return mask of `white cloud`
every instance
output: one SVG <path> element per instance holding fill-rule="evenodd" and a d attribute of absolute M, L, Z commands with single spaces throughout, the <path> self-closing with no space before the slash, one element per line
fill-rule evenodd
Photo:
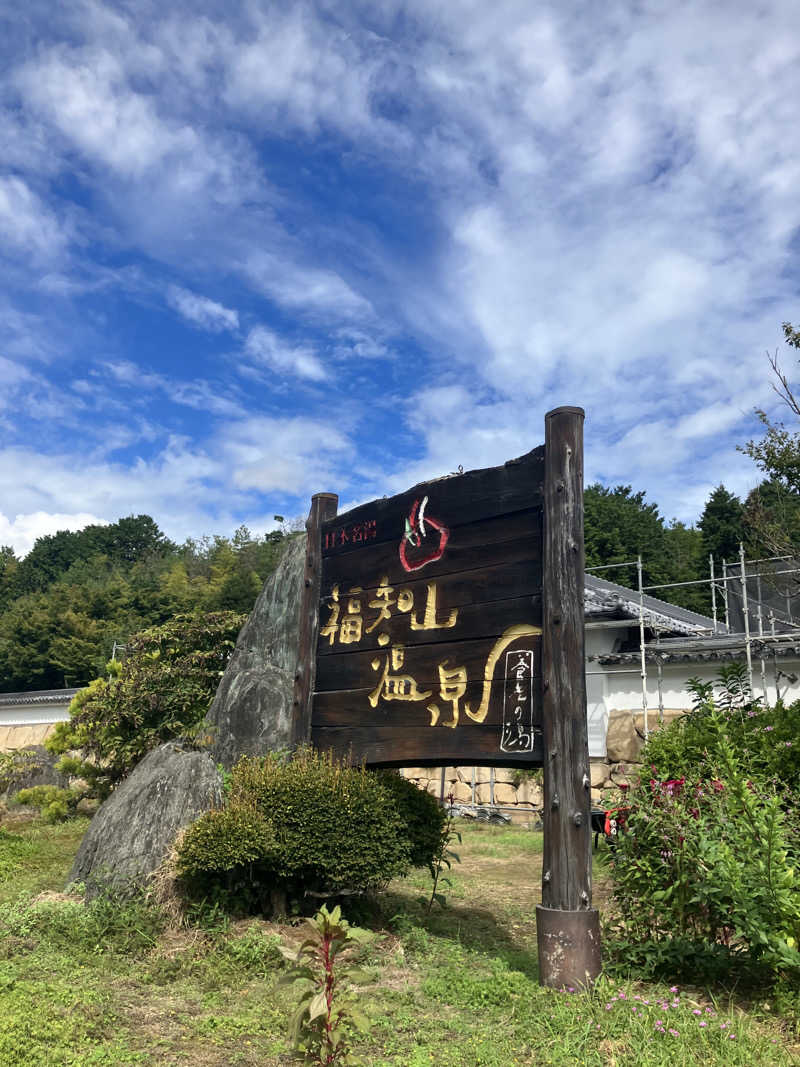
<path fill-rule="evenodd" d="M 72 50 L 62 47 L 50 49 L 42 58 L 24 65 L 17 75 L 17 82 L 28 104 L 57 127 L 65 138 L 88 156 L 125 176 L 136 178 L 171 155 L 191 154 L 198 149 L 198 138 L 191 127 L 160 119 L 154 96 L 130 90 L 125 69 L 119 57 L 102 48 Z"/>
<path fill-rule="evenodd" d="M 0 177 L 0 238 L 7 252 L 10 245 L 38 261 L 53 259 L 62 252 L 67 242 L 67 238 L 64 228 L 38 195 L 18 176 Z"/>
<path fill-rule="evenodd" d="M 372 36 L 370 52 L 357 38 L 330 20 L 321 18 L 310 5 L 296 4 L 284 12 L 273 6 L 266 10 L 250 9 L 256 32 L 244 41 L 231 41 L 224 53 L 226 80 L 225 97 L 230 106 L 256 116 L 259 122 L 273 126 L 294 125 L 311 134 L 316 133 L 323 122 L 352 131 L 371 125 L 369 97 L 373 76 L 379 65 L 383 42 Z"/>
<path fill-rule="evenodd" d="M 248 333 L 244 348 L 245 353 L 255 364 L 266 366 L 280 374 L 291 374 L 314 381 L 323 381 L 327 376 L 325 369 L 311 348 L 306 346 L 293 346 L 285 342 L 273 331 L 263 326 L 256 326 Z"/>
<path fill-rule="evenodd" d="M 320 418 L 254 416 L 228 422 L 202 447 L 174 434 L 155 455 L 123 464 L 81 451 L 80 456 L 64 450 L 46 454 L 30 446 L 0 449 L 0 495 L 6 514 L 0 514 L 0 544 L 12 542 L 18 551 L 27 551 L 37 536 L 64 528 L 77 529 L 90 522 L 111 522 L 126 514 L 150 513 L 169 536 L 178 540 L 216 530 L 230 533 L 246 515 L 287 514 L 307 510 L 307 499 L 315 492 L 349 486 L 354 446 L 341 427 Z M 78 501 L 81 511 L 71 510 Z"/>
<path fill-rule="evenodd" d="M 147 372 L 133 362 L 124 360 L 105 364 L 106 369 L 118 384 L 134 389 L 140 393 L 145 390 L 162 392 L 171 402 L 219 416 L 240 417 L 245 411 L 242 401 L 231 395 L 231 389 L 200 379 L 186 382 L 153 372 Z"/>
<path fill-rule="evenodd" d="M 72 513 L 49 513 L 42 510 L 26 514 L 19 514 L 10 519 L 0 512 L 0 545 L 10 545 L 19 557 L 27 555 L 37 538 L 63 531 L 78 531 L 90 524 L 104 524 L 105 521 L 88 512 Z"/>
<path fill-rule="evenodd" d="M 279 491 L 302 497 L 321 491 L 328 491 L 331 485 L 348 484 L 350 480 L 344 469 L 346 461 L 353 455 L 352 443 L 341 430 L 328 421 L 303 417 L 275 418 L 260 416 L 246 419 L 227 428 L 221 448 L 230 467 L 234 485 L 241 489 L 264 492 Z"/>
<path fill-rule="evenodd" d="M 369 301 L 358 293 L 337 273 L 293 262 L 290 256 L 282 257 L 262 251 L 251 252 L 243 266 L 243 271 L 252 284 L 280 306 L 293 310 L 302 309 L 314 313 L 343 318 L 362 318 L 370 315 L 372 310 Z"/>
<path fill-rule="evenodd" d="M 212 300 L 175 285 L 170 285 L 167 291 L 167 300 L 170 305 L 189 321 L 211 332 L 218 332 L 238 329 L 239 321 L 238 312 Z"/>

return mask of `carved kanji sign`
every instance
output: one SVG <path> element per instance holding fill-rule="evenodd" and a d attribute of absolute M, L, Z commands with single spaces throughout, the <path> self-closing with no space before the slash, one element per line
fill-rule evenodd
<path fill-rule="evenodd" d="M 543 447 L 501 467 L 473 471 L 426 483 L 392 498 L 377 500 L 321 524 L 322 560 L 316 674 L 312 707 L 312 741 L 316 747 L 336 750 L 373 765 L 443 764 L 536 765 L 541 764 L 542 490 L 544 451 Z"/>

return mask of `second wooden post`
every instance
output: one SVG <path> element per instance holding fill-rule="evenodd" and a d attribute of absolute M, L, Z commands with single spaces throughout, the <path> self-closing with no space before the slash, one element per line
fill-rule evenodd
<path fill-rule="evenodd" d="M 543 695 L 544 844 L 541 906 L 537 908 L 537 930 L 541 984 L 554 988 L 587 987 L 600 974 L 601 965 L 599 913 L 591 907 L 591 801 L 586 706 L 584 628 L 583 456 L 583 409 L 563 406 L 548 413 L 545 419 L 544 552 L 542 665 Z"/>

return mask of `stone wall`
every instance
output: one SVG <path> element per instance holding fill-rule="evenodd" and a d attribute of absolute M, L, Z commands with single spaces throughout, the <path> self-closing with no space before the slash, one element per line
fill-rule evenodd
<path fill-rule="evenodd" d="M 56 723 L 39 723 L 27 725 L 0 725 L 0 752 L 6 752 L 37 745 L 43 745 L 55 728 Z"/>
<path fill-rule="evenodd" d="M 603 807 L 612 802 L 615 793 L 621 785 L 628 785 L 638 778 L 641 766 L 640 759 L 644 744 L 643 711 L 615 710 L 609 716 L 606 759 L 594 758 L 590 760 L 591 798 L 593 806 Z M 540 783 L 513 769 L 494 768 L 494 805 L 511 809 L 512 818 L 526 819 L 531 812 L 542 810 L 542 789 Z M 444 795 L 452 793 L 456 803 L 468 804 L 472 802 L 473 767 L 446 767 Z M 439 797 L 441 792 L 441 767 L 426 768 L 411 767 L 402 769 L 404 776 L 412 780 L 420 787 Z M 475 793 L 474 800 L 477 805 L 490 805 L 492 801 L 492 770 L 488 768 L 474 768 Z M 664 709 L 663 722 L 668 723 L 686 713 L 685 709 Z M 658 710 L 654 709 L 648 716 L 648 727 L 651 732 L 659 728 Z"/>
<path fill-rule="evenodd" d="M 540 811 L 542 803 L 542 792 L 540 783 L 511 769 L 494 768 L 494 805 L 502 807 L 517 808 L 520 818 L 528 818 L 532 812 Z M 473 767 L 446 767 L 445 772 L 445 796 L 452 793 L 456 803 L 468 804 L 472 802 Z M 441 791 L 441 767 L 427 768 L 409 767 L 402 770 L 404 776 L 438 797 Z M 475 804 L 486 805 L 492 804 L 491 768 L 474 767 L 475 783 Z"/>

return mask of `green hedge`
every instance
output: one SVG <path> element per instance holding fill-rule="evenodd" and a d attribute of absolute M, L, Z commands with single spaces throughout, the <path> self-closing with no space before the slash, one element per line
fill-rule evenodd
<path fill-rule="evenodd" d="M 382 784 L 392 795 L 400 813 L 406 835 L 410 841 L 411 849 L 411 867 L 430 868 L 439 850 L 446 820 L 445 808 L 431 794 L 419 788 L 412 782 L 393 772 L 376 772 Z"/>
<path fill-rule="evenodd" d="M 396 775 L 348 767 L 325 754 L 303 749 L 289 760 L 273 756 L 262 759 L 243 757 L 233 769 L 226 809 L 206 814 L 188 830 L 178 848 L 178 869 L 191 896 L 208 896 L 235 909 L 264 908 L 276 891 L 287 895 L 289 903 L 300 909 L 307 894 L 313 902 L 318 896 L 366 892 L 406 873 L 412 864 L 428 865 L 441 838 L 443 817 L 436 801 Z"/>

